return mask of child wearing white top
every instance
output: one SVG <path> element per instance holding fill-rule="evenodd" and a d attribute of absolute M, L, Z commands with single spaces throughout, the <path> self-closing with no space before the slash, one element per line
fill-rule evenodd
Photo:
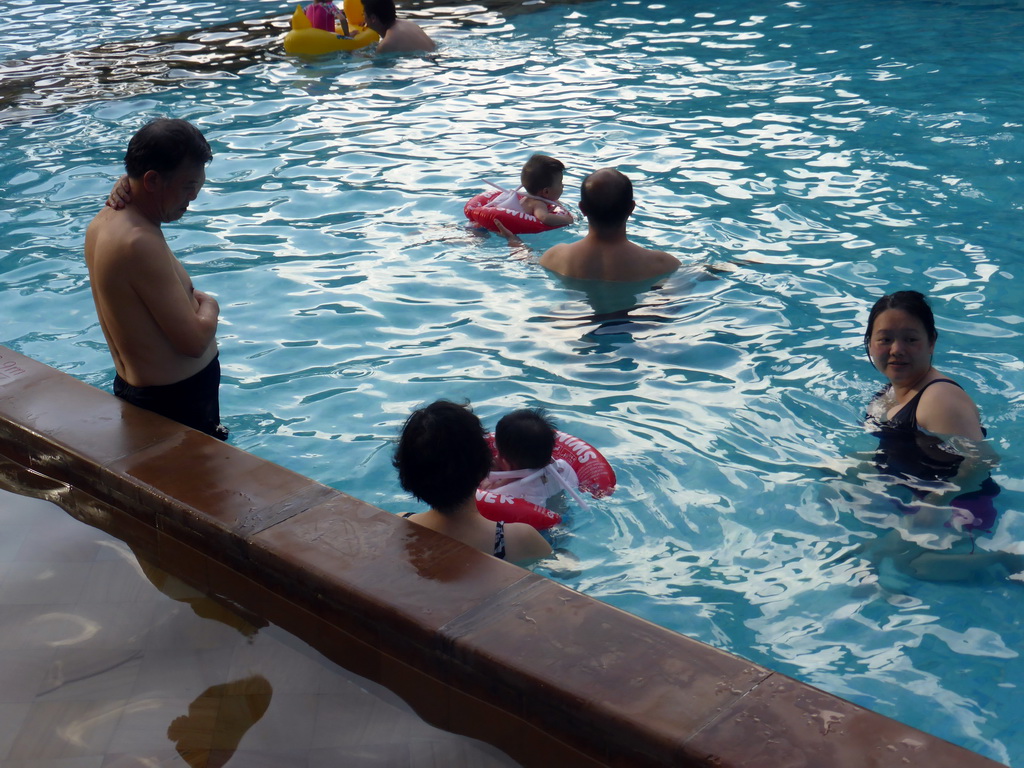
<path fill-rule="evenodd" d="M 575 470 L 563 459 L 551 460 L 556 438 L 556 427 L 541 409 L 521 409 L 507 414 L 498 422 L 495 432 L 495 443 L 498 455 L 495 461 L 495 467 L 481 486 L 482 489 L 494 491 L 502 495 L 523 499 L 544 507 L 549 498 L 565 490 L 582 503 L 577 492 L 579 485 Z"/>

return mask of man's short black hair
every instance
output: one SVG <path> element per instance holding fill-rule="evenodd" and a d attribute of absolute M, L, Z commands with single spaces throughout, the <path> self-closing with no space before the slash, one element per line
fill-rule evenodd
<path fill-rule="evenodd" d="M 492 465 L 492 454 L 481 422 L 468 406 L 445 400 L 439 400 L 413 412 L 403 426 L 393 460 L 402 488 L 437 511 L 446 512 L 456 507 L 475 494 L 476 489 L 488 474 Z"/>
<path fill-rule="evenodd" d="M 585 178 L 581 188 L 580 208 L 590 223 L 603 228 L 611 228 L 621 226 L 627 220 L 633 209 L 633 188 L 630 179 L 616 169 L 606 168 L 594 172 Z"/>
<path fill-rule="evenodd" d="M 389 29 L 395 22 L 397 17 L 394 0 L 363 0 L 364 16 L 374 15 L 378 18 L 385 29 Z"/>
<path fill-rule="evenodd" d="M 212 160 L 212 152 L 208 143 L 197 127 L 182 119 L 158 118 L 149 122 L 134 135 L 129 144 L 124 159 L 126 173 L 132 178 L 140 178 L 148 171 L 152 170 L 162 174 L 172 172 L 185 163 L 207 164 Z"/>
<path fill-rule="evenodd" d="M 521 409 L 507 414 L 500 419 L 495 429 L 495 442 L 499 454 L 509 465 L 510 469 L 532 469 L 547 466 L 551 461 L 556 439 L 555 425 L 542 409 Z"/>

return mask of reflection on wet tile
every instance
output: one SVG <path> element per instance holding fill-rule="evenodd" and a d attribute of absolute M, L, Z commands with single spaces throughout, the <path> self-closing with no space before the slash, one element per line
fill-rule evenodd
<path fill-rule="evenodd" d="M 235 650 L 232 644 L 220 648 L 195 650 L 186 646 L 175 650 L 146 650 L 136 682 L 135 694 L 148 697 L 166 697 L 175 692 L 201 691 L 211 685 L 225 681 Z"/>
<path fill-rule="evenodd" d="M 11 515 L 10 504 L 5 498 L 0 497 L 0 508 L 5 519 L 9 516 L 12 518 L 3 537 L 0 537 L 0 565 L 8 563 L 16 557 L 31 529 L 31 523 L 29 515 Z M 0 578 L 4 571 L 0 566 Z"/>
<path fill-rule="evenodd" d="M 175 749 L 192 768 L 219 768 L 230 759 L 249 729 L 262 718 L 270 704 L 273 693 L 271 685 L 262 675 L 253 675 L 247 678 L 209 687 L 188 705 L 188 712 L 175 718 L 168 728 L 167 735 L 175 744 Z"/>
<path fill-rule="evenodd" d="M 122 605 L 97 603 L 59 606 L 20 605 L 0 606 L 0 649 L 80 647 L 109 647 L 115 645 L 139 648 L 149 630 L 154 606 L 146 603 L 127 612 Z"/>
<path fill-rule="evenodd" d="M 0 593 L 0 604 L 73 604 L 79 599 L 84 583 L 91 569 L 91 563 L 51 561 L 44 562 L 34 561 L 22 563 L 16 568 L 12 567 L 8 569 L 3 581 L 3 589 Z"/>
<path fill-rule="evenodd" d="M 140 693 L 132 697 L 133 708 L 124 712 L 116 730 L 107 746 L 107 753 L 143 755 L 158 750 L 176 754 L 173 744 L 167 734 L 169 725 L 178 717 L 187 711 L 191 699 L 177 690 L 165 695 Z"/>
<path fill-rule="evenodd" d="M 5 702 L 0 702 L 0 756 L 7 755 L 14 740 L 20 731 L 23 722 L 31 706 L 30 702 L 21 703 Z M 7 762 L 0 759 L 0 765 L 7 766 Z"/>
<path fill-rule="evenodd" d="M 19 760 L 4 762 L 4 768 L 102 768 L 104 758 L 100 756 L 90 756 L 86 757 L 41 760 L 31 760 L 23 761 Z"/>
<path fill-rule="evenodd" d="M 487 745 L 447 734 L 443 734 L 451 738 L 426 740 L 412 739 L 394 744 L 382 743 L 369 743 L 346 748 L 311 750 L 308 754 L 307 768 L 337 768 L 341 766 L 358 766 L 362 768 L 393 768 L 398 765 L 407 768 L 486 768 L 509 765 L 507 757 Z"/>
<path fill-rule="evenodd" d="M 82 524 L 49 503 L 22 499 L 0 491 L 0 529 L 11 532 L 0 547 L 0 567 L 0 767 L 11 768 L 270 768 L 309 766 L 432 766 L 486 768 L 516 765 L 506 756 L 488 745 L 431 728 L 390 691 L 342 670 L 295 637 L 252 616 L 244 618 L 135 555 L 124 544 Z"/>
<path fill-rule="evenodd" d="M 203 615 L 208 606 L 207 602 L 197 602 L 198 612 L 189 603 L 170 603 L 155 617 L 147 638 L 146 647 L 152 651 L 171 650 L 186 648 L 199 650 L 204 649 L 214 649 L 233 645 L 250 634 L 250 626 L 235 619 L 241 629 L 216 620 L 199 620 L 208 618 Z"/>
<path fill-rule="evenodd" d="M 8 759 L 21 760 L 44 758 L 60 758 L 102 755 L 127 702 L 115 700 L 106 702 L 40 701 L 32 704 L 8 753 Z"/>
<path fill-rule="evenodd" d="M 54 653 L 53 649 L 26 649 L 22 650 L 0 650 L 0 703 L 32 702 L 41 682 L 48 673 Z"/>
<path fill-rule="evenodd" d="M 138 564 L 134 559 L 130 561 L 120 559 L 93 563 L 86 578 L 81 594 L 81 599 L 87 602 L 103 601 L 113 603 L 136 602 L 153 599 L 153 587 L 144 577 Z"/>
<path fill-rule="evenodd" d="M 234 753 L 233 757 L 227 768 L 241 767 L 248 768 L 281 768 L 286 765 L 290 768 L 307 768 L 307 759 L 304 752 L 290 752 L 278 750 L 266 752 L 247 749 L 241 749 Z M 349 766 L 357 768 L 357 764 L 349 762 L 337 763 L 338 768 L 342 766 Z M 358 766 L 358 768 L 370 768 L 367 766 Z"/>
<path fill-rule="evenodd" d="M 25 535 L 24 540 L 14 559 L 19 562 L 45 562 L 54 561 L 66 563 L 89 563 L 95 561 L 103 547 L 103 535 L 97 530 L 93 536 L 81 536 L 65 530 L 59 525 L 53 526 L 56 530 L 51 536 L 46 532 L 50 526 L 46 525 L 47 520 L 56 517 L 52 511 L 45 515 L 40 512 L 36 512 Z M 48 505 L 59 514 L 67 514 L 58 508 Z"/>
<path fill-rule="evenodd" d="M 318 708 L 315 729 L 311 746 L 315 749 L 322 748 L 350 747 L 364 743 L 382 743 L 401 738 L 395 730 L 405 727 L 405 723 L 384 722 L 382 715 L 386 714 L 390 708 L 387 704 L 377 701 L 371 702 L 369 706 L 363 706 L 359 701 L 340 696 L 324 696 Z"/>
<path fill-rule="evenodd" d="M 241 745 L 250 751 L 303 750 L 308 748 L 313 738 L 317 713 L 324 697 L 311 693 L 301 693 L 281 694 L 276 687 L 265 716 L 250 729 Z"/>
<path fill-rule="evenodd" d="M 37 697 L 41 700 L 100 700 L 128 698 L 134 690 L 143 655 L 139 649 L 99 649 L 71 648 L 61 649 L 54 653 L 36 690 Z"/>
<path fill-rule="evenodd" d="M 253 670 L 274 669 L 276 673 L 274 687 L 276 695 L 303 693 L 315 694 L 353 685 L 347 678 L 325 675 L 320 657 L 299 641 L 294 641 L 301 647 L 296 648 L 280 643 L 273 632 L 261 633 L 258 642 L 237 646 L 228 675 L 232 679 L 246 676 Z"/>
<path fill-rule="evenodd" d="M 187 764 L 170 745 L 159 748 L 150 746 L 131 753 L 108 752 L 99 768 L 188 768 Z"/>

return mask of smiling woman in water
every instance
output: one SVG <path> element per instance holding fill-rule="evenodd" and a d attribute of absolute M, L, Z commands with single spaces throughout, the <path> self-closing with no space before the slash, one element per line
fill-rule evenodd
<path fill-rule="evenodd" d="M 870 417 L 879 425 L 902 430 L 925 430 L 934 434 L 980 440 L 984 438 L 977 407 L 969 396 L 958 384 L 935 369 L 932 364 L 938 334 L 935 327 L 934 316 L 923 295 L 915 291 L 899 291 L 879 299 L 871 309 L 865 334 L 865 346 L 873 364 L 889 381 L 889 386 L 877 395 L 870 407 Z"/>
<path fill-rule="evenodd" d="M 1001 490 L 989 475 L 998 458 L 985 439 L 986 431 L 981 425 L 978 408 L 961 386 L 935 369 L 933 359 L 938 336 L 932 311 L 921 292 L 899 291 L 877 300 L 870 313 L 863 341 L 872 363 L 890 383 L 873 398 L 866 420 L 880 440 L 874 463 L 879 472 L 912 491 L 910 503 L 897 503 L 905 535 L 892 531 L 868 546 L 879 563 L 889 558 L 897 567 L 919 578 L 935 581 L 962 581 L 982 578 L 993 565 L 1000 565 L 1010 573 L 1024 569 L 1024 559 L 1012 553 L 977 550 L 974 539 L 975 532 L 991 533 L 999 516 L 993 500 Z M 947 546 L 937 550 L 917 546 L 914 531 L 922 531 L 934 543 L 935 531 L 948 530 Z"/>

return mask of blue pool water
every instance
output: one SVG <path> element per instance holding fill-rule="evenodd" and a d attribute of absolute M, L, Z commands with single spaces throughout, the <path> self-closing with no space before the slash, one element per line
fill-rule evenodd
<path fill-rule="evenodd" d="M 618 1 L 541 5 L 405 6 L 441 43 L 433 56 L 378 60 L 360 54 L 305 61 L 285 57 L 278 46 L 289 8 L 267 0 L 135 4 L 56 3 L 45 27 L 36 17 L 47 2 L 11 6 L 0 40 L 0 262 L 4 344 L 103 388 L 113 376 L 80 257 L 84 229 L 116 176 L 127 140 L 146 118 L 164 114 L 189 118 L 203 129 L 215 149 L 207 186 L 189 214 L 166 232 L 199 287 L 221 299 L 222 406 L 234 444 L 398 513 L 418 508 L 395 483 L 389 442 L 412 407 L 441 396 L 471 401 L 488 426 L 514 406 L 544 405 L 564 429 L 599 446 L 618 471 L 619 490 L 588 513 L 573 512 L 555 540 L 564 554 L 542 572 L 601 599 L 1015 766 L 1024 764 L 1020 708 L 1023 585 L 1001 575 L 971 583 L 919 582 L 858 554 L 857 545 L 883 534 L 896 522 L 886 488 L 856 474 L 861 455 L 875 446 L 858 422 L 879 382 L 859 344 L 868 307 L 882 292 L 913 287 L 931 296 L 939 319 L 938 367 L 970 388 L 1001 457 L 998 526 L 976 542 L 980 550 L 1024 552 L 1021 312 L 1013 284 L 1020 268 L 1020 176 L 1024 147 L 1024 9 L 1012 2 L 707 0 L 682 6 Z M 676 253 L 688 267 L 622 319 L 605 315 L 633 297 L 586 294 L 466 227 L 461 204 L 489 180 L 508 183 L 535 150 L 567 163 L 566 200 L 575 205 L 581 177 L 597 167 L 615 165 L 634 178 L 638 205 L 631 230 L 640 242 Z M 529 239 L 536 251 L 581 235 L 577 226 Z"/>

